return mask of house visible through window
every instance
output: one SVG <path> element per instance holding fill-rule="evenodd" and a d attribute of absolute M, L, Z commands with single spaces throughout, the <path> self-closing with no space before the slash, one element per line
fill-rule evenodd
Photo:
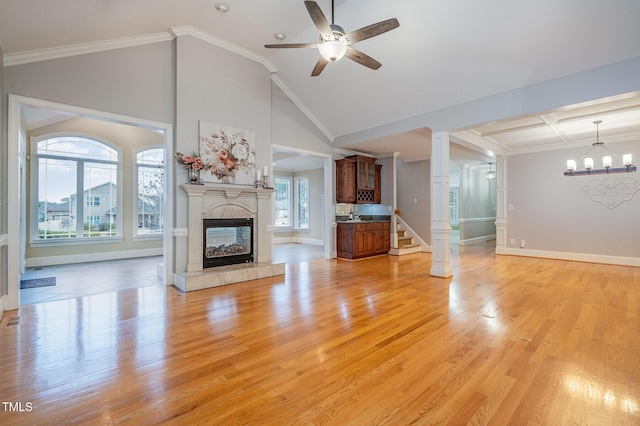
<path fill-rule="evenodd" d="M 136 156 L 137 198 L 137 205 L 136 218 L 137 224 L 136 235 L 155 235 L 163 233 L 163 208 L 164 193 L 163 189 L 164 169 L 163 165 L 164 149 L 160 148 L 151 148 L 138 152 Z"/>
<path fill-rule="evenodd" d="M 89 206 L 99 206 L 100 204 L 100 198 L 98 197 L 87 197 L 86 200 L 86 205 Z"/>
<path fill-rule="evenodd" d="M 34 161 L 32 176 L 32 191 L 37 194 L 37 204 L 33 208 L 31 240 L 98 238 L 119 236 L 120 232 L 117 225 L 119 216 L 118 196 L 120 190 L 118 181 L 120 158 L 118 150 L 102 142 L 90 138 L 73 136 L 58 136 L 36 141 L 32 146 L 32 157 Z"/>

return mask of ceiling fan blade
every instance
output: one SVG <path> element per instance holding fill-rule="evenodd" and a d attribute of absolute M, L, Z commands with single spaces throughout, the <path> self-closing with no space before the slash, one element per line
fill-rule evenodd
<path fill-rule="evenodd" d="M 324 14 L 318 5 L 315 1 L 304 1 L 305 5 L 311 18 L 317 29 L 318 29 L 323 40 L 329 40 L 331 41 L 335 39 L 331 27 Z"/>
<path fill-rule="evenodd" d="M 359 29 L 348 33 L 339 38 L 345 45 L 349 45 L 381 34 L 399 27 L 399 23 L 396 18 L 392 18 Z"/>
<path fill-rule="evenodd" d="M 311 76 L 314 77 L 319 75 L 324 69 L 329 62 L 329 61 L 324 58 L 324 57 L 320 56 L 312 72 Z"/>
<path fill-rule="evenodd" d="M 358 50 L 347 45 L 347 50 L 344 56 L 358 63 L 371 69 L 376 70 L 381 67 L 382 64 L 369 56 Z"/>
<path fill-rule="evenodd" d="M 265 48 L 317 48 L 322 44 L 320 43 L 290 43 L 288 44 L 272 44 L 264 45 Z"/>

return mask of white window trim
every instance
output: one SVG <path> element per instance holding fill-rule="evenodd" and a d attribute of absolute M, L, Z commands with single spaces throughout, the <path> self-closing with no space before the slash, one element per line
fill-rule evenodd
<path fill-rule="evenodd" d="M 284 175 L 275 175 L 274 178 L 274 188 L 276 184 L 275 180 L 278 179 L 289 180 L 288 190 L 288 194 L 289 204 L 288 208 L 289 214 L 289 225 L 279 225 L 275 224 L 276 216 L 274 207 L 274 229 L 282 231 L 286 230 L 290 230 L 294 229 L 293 226 L 293 177 Z M 274 194 L 274 203 L 276 200 L 276 194 Z"/>
<path fill-rule="evenodd" d="M 30 146 L 29 151 L 31 154 L 28 159 L 30 162 L 30 173 L 29 194 L 30 212 L 28 220 L 30 225 L 29 236 L 29 245 L 40 247 L 102 243 L 110 243 L 122 241 L 122 207 L 123 195 L 122 186 L 123 182 L 122 153 L 122 149 L 118 146 L 100 137 L 91 134 L 79 132 L 54 132 L 30 138 Z M 62 239 L 40 240 L 38 236 L 38 183 L 39 171 L 35 164 L 38 157 L 37 150 L 37 144 L 41 141 L 56 137 L 76 137 L 90 139 L 104 144 L 115 150 L 118 154 L 117 169 L 117 192 L 116 196 L 118 209 L 116 215 L 116 235 L 112 237 L 86 237 Z M 84 161 L 84 158 L 72 158 L 78 161 Z M 91 159 L 90 162 L 96 162 L 100 163 L 101 161 Z M 84 209 L 84 206 L 78 206 L 78 210 Z M 75 216 L 81 217 L 79 210 Z M 111 164 L 114 162 L 106 162 L 102 162 Z M 84 217 L 84 211 L 81 216 Z"/>

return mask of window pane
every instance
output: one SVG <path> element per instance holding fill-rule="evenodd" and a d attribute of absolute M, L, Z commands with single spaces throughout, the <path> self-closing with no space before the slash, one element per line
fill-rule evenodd
<path fill-rule="evenodd" d="M 155 149 L 149 149 L 142 151 L 137 154 L 137 164 L 144 165 L 151 165 L 159 167 L 162 167 L 163 160 L 164 154 L 164 149 L 160 148 Z"/>
<path fill-rule="evenodd" d="M 45 140 L 38 143 L 38 148 L 37 152 L 39 155 L 58 156 L 108 161 L 118 161 L 118 154 L 116 150 L 103 143 L 94 140 L 77 137 L 66 137 L 58 137 Z"/>
<path fill-rule="evenodd" d="M 83 237 L 108 237 L 116 235 L 117 193 L 117 165 L 111 164 L 94 163 L 84 162 L 84 185 L 83 200 L 92 200 L 92 203 L 85 203 L 84 212 L 83 233 Z"/>
<path fill-rule="evenodd" d="M 296 178 L 297 184 L 297 217 L 298 221 L 297 228 L 309 229 L 309 196 L 308 192 L 309 182 L 308 177 Z"/>
<path fill-rule="evenodd" d="M 163 234 L 163 218 L 162 214 L 163 194 L 163 169 L 156 167 L 138 166 L 138 190 L 137 215 L 138 227 L 137 232 L 140 235 L 157 234 Z"/>
<path fill-rule="evenodd" d="M 75 220 L 76 202 L 75 196 L 77 183 L 77 165 L 75 161 L 51 159 L 40 159 L 38 166 L 38 239 L 65 238 L 76 238 L 76 224 Z"/>
<path fill-rule="evenodd" d="M 275 226 L 291 226 L 290 197 L 290 179 L 275 178 Z"/>

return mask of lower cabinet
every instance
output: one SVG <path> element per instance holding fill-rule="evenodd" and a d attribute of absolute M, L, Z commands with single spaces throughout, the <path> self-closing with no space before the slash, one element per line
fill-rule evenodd
<path fill-rule="evenodd" d="M 353 259 L 382 254 L 388 253 L 390 246 L 390 222 L 371 222 L 369 223 L 337 223 L 337 255 L 342 258 Z"/>

